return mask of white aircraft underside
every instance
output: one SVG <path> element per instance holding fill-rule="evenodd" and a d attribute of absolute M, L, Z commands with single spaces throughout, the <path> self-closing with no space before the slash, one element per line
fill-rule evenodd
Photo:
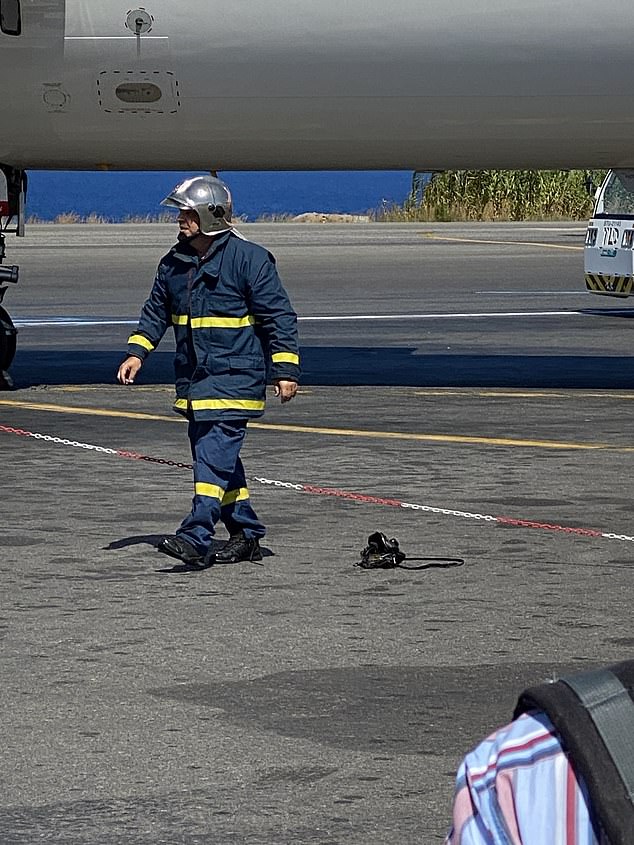
<path fill-rule="evenodd" d="M 385 169 L 634 167 L 634 4 L 629 0 L 600 4 L 586 0 L 319 0 L 186 0 L 142 0 L 143 6 L 132 6 L 130 0 L 21 0 L 22 35 L 0 34 L 0 162 L 18 168 L 111 169 Z"/>

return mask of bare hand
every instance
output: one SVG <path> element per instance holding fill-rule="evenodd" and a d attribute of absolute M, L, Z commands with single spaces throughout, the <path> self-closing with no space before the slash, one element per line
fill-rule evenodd
<path fill-rule="evenodd" d="M 117 375 L 118 381 L 122 384 L 134 384 L 135 378 L 143 363 L 141 359 L 135 356 L 130 356 L 120 365 Z"/>
<path fill-rule="evenodd" d="M 275 396 L 279 396 L 282 404 L 289 401 L 297 394 L 298 384 L 294 381 L 283 379 L 279 379 L 274 382 L 274 390 Z"/>

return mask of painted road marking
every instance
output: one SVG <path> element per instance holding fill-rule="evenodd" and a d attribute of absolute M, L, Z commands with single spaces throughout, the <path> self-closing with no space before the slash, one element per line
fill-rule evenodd
<path fill-rule="evenodd" d="M 26 410 L 30 410 L 57 413 L 66 413 L 80 415 L 114 417 L 120 418 L 139 419 L 175 422 L 186 422 L 187 420 L 183 417 L 150 414 L 143 412 L 117 411 L 106 409 L 90 408 L 78 406 L 67 406 L 42 403 L 37 403 L 8 400 L 0 400 L 0 405 L 22 408 Z"/>
<path fill-rule="evenodd" d="M 586 310 L 567 309 L 565 310 L 523 311 L 482 312 L 441 312 L 393 314 L 325 315 L 303 316 L 298 317 L 299 322 L 344 322 L 373 321 L 408 320 L 421 320 L 487 318 L 563 317 L 595 316 Z M 71 327 L 87 327 L 116 325 L 138 326 L 138 320 L 117 320 L 107 319 L 99 320 L 91 318 L 14 318 L 13 322 L 17 328 L 58 327 L 62 328 Z"/>
<path fill-rule="evenodd" d="M 457 396 L 469 398 L 483 397 L 488 398 L 557 398 L 571 399 L 588 398 L 627 400 L 634 400 L 634 391 L 626 393 L 591 392 L 573 390 L 566 392 L 559 392 L 555 390 L 534 391 L 524 392 L 520 390 L 488 389 L 484 390 L 472 388 L 467 389 L 447 388 L 401 388 L 387 388 L 390 392 L 394 391 L 406 395 L 441 397 L 446 396 L 450 397 Z M 104 385 L 71 385 L 56 385 L 54 389 L 62 393 L 104 392 Z M 160 393 L 173 396 L 174 388 L 170 385 L 144 385 L 135 383 L 134 388 L 135 393 Z M 299 385 L 298 394 L 305 395 L 314 395 L 315 390 Z"/>
<path fill-rule="evenodd" d="M 634 391 L 622 394 L 590 392 L 568 393 L 551 391 L 546 392 L 534 391 L 529 392 L 496 390 L 457 390 L 449 388 L 445 389 L 418 389 L 412 388 L 414 395 L 421 396 L 457 396 L 471 398 L 519 398 L 523 399 L 546 398 L 559 398 L 568 399 L 591 398 L 626 400 L 634 400 Z"/>
<path fill-rule="evenodd" d="M 329 321 L 392 320 L 415 320 L 438 319 L 473 318 L 552 316 L 585 316 L 583 311 L 577 310 L 559 310 L 555 311 L 518 311 L 496 312 L 436 312 L 412 314 L 376 315 L 344 315 L 299 317 L 299 321 Z"/>
<path fill-rule="evenodd" d="M 524 439 L 483 437 L 479 436 L 439 434 L 424 434 L 404 432 L 380 431 L 280 424 L 271 424 L 252 422 L 249 427 L 264 430 L 318 434 L 330 436 L 359 437 L 378 439 L 391 439 L 454 444 L 469 444 L 562 450 L 607 450 L 619 452 L 632 452 L 634 448 L 602 443 L 587 443 Z M 27 410 L 120 418 L 176 422 L 186 422 L 185 418 L 126 411 L 60 405 L 0 399 L 0 405 Z"/>
<path fill-rule="evenodd" d="M 585 316 L 583 311 L 568 309 L 564 311 L 480 311 L 456 312 L 432 312 L 425 314 L 356 314 L 322 317 L 300 317 L 297 319 L 309 322 L 313 321 L 360 320 L 453 320 L 458 318 L 481 317 L 558 317 Z"/>
<path fill-rule="evenodd" d="M 12 319 L 15 326 L 19 328 L 32 327 L 83 327 L 113 325 L 138 325 L 138 320 L 100 319 L 88 317 L 56 318 L 51 317 L 33 318 L 17 318 L 13 317 Z"/>
<path fill-rule="evenodd" d="M 501 245 L 521 245 L 564 250 L 581 251 L 585 248 L 582 246 L 562 245 L 543 242 L 535 242 L 513 241 L 496 240 L 464 238 L 447 236 L 442 236 L 431 233 L 421 233 L 422 236 L 429 239 L 465 243 Z"/>

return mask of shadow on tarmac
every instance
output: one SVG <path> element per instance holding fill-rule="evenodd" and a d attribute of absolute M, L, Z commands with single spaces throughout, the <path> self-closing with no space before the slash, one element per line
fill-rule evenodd
<path fill-rule="evenodd" d="M 512 713 L 519 694 L 523 689 L 551 678 L 594 667 L 592 661 L 576 660 L 554 665 L 550 663 L 471 664 L 466 666 L 390 666 L 372 663 L 370 652 L 368 661 L 359 666 L 328 667 L 281 671 L 254 678 L 183 683 L 148 691 L 157 698 L 172 700 L 189 707 L 213 707 L 217 719 L 242 726 L 258 725 L 258 730 L 341 749 L 385 755 L 422 754 L 459 756 L 492 730 L 490 704 L 494 700 L 500 708 L 498 713 Z"/>
<path fill-rule="evenodd" d="M 150 534 L 148 535 L 135 535 L 110 542 L 107 546 L 102 547 L 107 551 L 115 551 L 138 545 L 149 545 L 158 551 L 158 544 L 166 534 Z M 178 574 L 198 572 L 203 572 L 212 567 L 205 567 L 194 564 L 175 563 L 171 565 L 153 570 L 157 573 L 168 574 Z M 212 541 L 211 549 L 215 552 L 219 551 L 224 545 L 226 540 L 221 539 Z M 264 558 L 272 557 L 275 553 L 263 545 L 261 551 Z M 170 559 L 165 554 L 159 555 L 162 561 Z M 252 561 L 254 565 L 265 566 L 261 561 Z M 227 566 L 233 564 L 213 564 L 217 566 Z"/>
<path fill-rule="evenodd" d="M 370 386 L 450 387 L 578 388 L 583 389 L 630 389 L 634 387 L 634 369 L 627 355 L 539 355 L 421 354 L 418 347 L 410 346 L 396 347 L 302 346 L 302 383 L 307 386 Z M 11 373 L 18 389 L 41 385 L 59 385 L 72 384 L 87 385 L 115 383 L 115 375 L 122 358 L 120 351 L 105 351 L 31 350 L 18 351 Z M 173 384 L 173 352 L 154 352 L 145 365 L 138 384 Z"/>
<path fill-rule="evenodd" d="M 103 549 L 109 551 L 121 549 L 136 545 L 149 545 L 157 549 L 159 541 L 166 535 L 162 534 L 151 534 L 149 535 L 138 535 L 129 537 L 114 541 L 103 547 Z"/>

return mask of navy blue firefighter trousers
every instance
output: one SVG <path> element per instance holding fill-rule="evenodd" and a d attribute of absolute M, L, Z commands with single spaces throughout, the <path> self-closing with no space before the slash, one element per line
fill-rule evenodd
<path fill-rule="evenodd" d="M 189 542 L 203 555 L 209 547 L 219 518 L 232 536 L 242 530 L 247 538 L 259 538 L 265 535 L 265 528 L 259 520 L 251 505 L 243 465 L 239 454 L 246 435 L 247 420 L 196 421 L 190 418 L 188 432 L 194 465 L 194 494 L 191 513 L 183 520 L 176 534 Z"/>

